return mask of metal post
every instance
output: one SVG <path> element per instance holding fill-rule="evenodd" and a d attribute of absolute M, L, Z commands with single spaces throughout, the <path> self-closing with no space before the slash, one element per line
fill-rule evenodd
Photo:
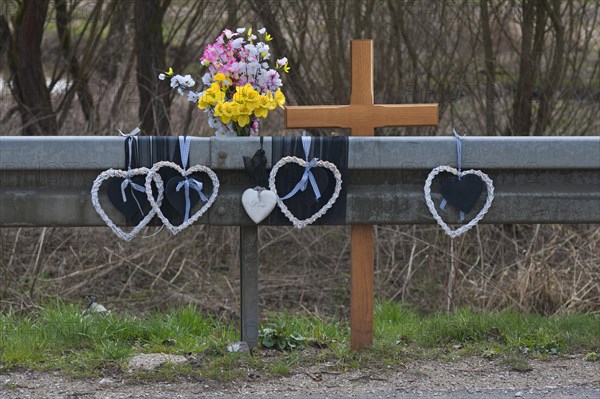
<path fill-rule="evenodd" d="M 251 347 L 255 347 L 258 343 L 259 311 L 258 298 L 258 226 L 240 226 L 240 261 L 241 283 L 241 340 L 246 342 Z"/>

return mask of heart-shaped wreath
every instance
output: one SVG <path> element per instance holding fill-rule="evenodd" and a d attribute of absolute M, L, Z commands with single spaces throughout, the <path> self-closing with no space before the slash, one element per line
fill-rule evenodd
<path fill-rule="evenodd" d="M 133 176 L 145 175 L 149 176 L 150 169 L 143 167 L 141 168 L 131 169 L 127 171 L 115 169 L 110 169 L 103 172 L 98 175 L 93 184 L 91 191 L 92 203 L 96 211 L 107 225 L 117 236 L 126 241 L 130 241 L 142 228 L 146 226 L 157 213 L 154 206 L 146 215 L 130 232 L 126 232 L 115 225 L 105 212 L 99 201 L 98 192 L 103 182 L 111 178 L 122 178 L 132 184 L 130 180 Z M 157 184 L 158 195 L 155 201 L 151 188 L 147 197 L 156 205 L 157 210 L 162 203 L 164 191 L 162 185 Z"/>
<path fill-rule="evenodd" d="M 494 196 L 494 190 L 493 181 L 484 173 L 478 170 L 473 170 L 461 171 L 449 166 L 438 166 L 431 171 L 428 176 L 424 187 L 424 191 L 426 203 L 432 215 L 436 221 L 445 232 L 449 236 L 453 238 L 462 234 L 474 227 L 485 215 L 491 206 Z M 468 175 L 476 175 L 485 183 L 487 190 L 487 197 L 484 206 L 474 218 L 466 224 L 456 229 L 452 230 L 442 219 L 438 213 L 431 197 L 431 185 L 435 177 L 441 172 L 447 172 L 453 174 L 458 177 L 462 177 Z"/>
<path fill-rule="evenodd" d="M 148 200 L 153 210 L 167 228 L 175 235 L 198 220 L 210 207 L 214 202 L 218 194 L 219 186 L 219 181 L 217 176 L 211 168 L 201 165 L 195 165 L 185 170 L 175 163 L 168 161 L 156 162 L 149 171 L 145 183 L 146 192 L 148 196 Z M 180 225 L 174 226 L 164 215 L 160 208 L 160 204 L 156 201 L 150 193 L 152 193 L 152 181 L 159 189 L 159 191 L 163 191 L 164 183 L 158 172 L 162 167 L 166 167 L 174 169 L 181 174 L 181 176 L 187 179 L 191 174 L 200 172 L 208 175 L 213 185 L 212 194 L 201 208 Z"/>
<path fill-rule="evenodd" d="M 335 164 L 327 161 L 317 160 L 314 167 L 321 167 L 329 170 L 333 173 L 336 183 L 333 195 L 326 204 L 310 217 L 301 221 L 291 213 L 277 192 L 275 180 L 278 170 L 285 165 L 291 163 L 295 163 L 304 168 L 306 167 L 307 161 L 298 157 L 288 156 L 279 160 L 273 167 L 270 173 L 269 180 L 269 188 L 277 195 L 277 204 L 283 213 L 292 223 L 298 229 L 305 227 L 313 223 L 330 209 L 336 201 L 339 196 L 341 190 L 342 180 L 341 174 Z"/>

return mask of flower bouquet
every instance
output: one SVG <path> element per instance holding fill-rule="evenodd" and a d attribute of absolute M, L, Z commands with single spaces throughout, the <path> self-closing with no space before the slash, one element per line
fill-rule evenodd
<path fill-rule="evenodd" d="M 170 76 L 172 88 L 182 95 L 187 91 L 189 101 L 194 102 L 208 114 L 208 121 L 217 136 L 251 136 L 258 135 L 260 118 L 266 118 L 269 112 L 279 106 L 283 108 L 285 97 L 280 88 L 282 84 L 279 71 L 289 72 L 288 62 L 285 57 L 276 61 L 274 69 L 268 64 L 271 57 L 269 44 L 272 39 L 264 27 L 258 30 L 264 41 L 257 41 L 257 37 L 250 29 L 240 28 L 235 32 L 226 29 L 219 35 L 214 43 L 207 45 L 200 60 L 203 66 L 207 67 L 207 72 L 202 76 L 203 91 L 197 92 L 193 90 L 196 83 L 190 75 L 174 75 L 172 68 L 158 76 L 162 80 Z"/>

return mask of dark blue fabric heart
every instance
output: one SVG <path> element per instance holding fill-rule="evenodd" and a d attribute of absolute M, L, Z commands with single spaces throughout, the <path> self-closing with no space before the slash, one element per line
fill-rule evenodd
<path fill-rule="evenodd" d="M 177 185 L 181 182 L 185 180 L 185 178 L 181 176 L 177 176 L 170 179 L 167 184 L 165 190 L 165 196 L 173 208 L 181 215 L 185 215 L 186 207 L 185 191 L 182 187 L 178 192 L 176 189 Z M 194 190 L 189 190 L 190 200 L 190 209 L 193 209 L 200 199 L 199 194 Z"/>
<path fill-rule="evenodd" d="M 126 202 L 123 201 L 121 189 L 121 185 L 125 178 L 112 178 L 108 184 L 107 189 L 107 196 L 114 207 L 129 219 L 137 215 L 138 217 L 143 218 L 150 210 L 150 206 L 145 192 L 134 190 L 130 184 L 125 189 Z M 143 187 L 145 183 L 145 180 L 144 176 L 134 176 L 131 180 L 135 183 Z M 141 207 L 142 212 L 139 211 Z"/>
<path fill-rule="evenodd" d="M 459 180 L 458 176 L 453 176 L 445 180 L 442 184 L 441 189 L 441 193 L 443 197 L 448 203 L 466 214 L 468 214 L 473 208 L 482 194 L 484 186 L 484 183 L 479 176 L 471 174 L 465 174 Z"/>
<path fill-rule="evenodd" d="M 185 191 L 183 187 L 178 191 L 176 189 L 179 183 L 186 179 L 182 176 L 176 176 L 169 179 L 165 188 L 165 196 L 170 204 L 180 215 L 185 216 L 186 206 Z M 203 173 L 194 173 L 188 177 L 194 179 L 203 184 L 203 192 L 208 198 L 213 189 L 213 186 L 209 176 Z M 193 209 L 200 199 L 198 192 L 193 189 L 189 189 L 190 201 L 190 209 Z"/>
<path fill-rule="evenodd" d="M 326 191 L 330 183 L 330 178 L 333 182 L 334 178 L 332 172 L 322 168 L 316 167 L 311 169 L 322 197 L 317 200 L 313 189 L 310 183 L 307 184 L 307 188 L 303 191 L 297 192 L 294 197 L 287 200 L 286 204 L 294 204 L 305 209 L 309 214 L 314 212 L 315 206 L 317 210 L 330 199 L 332 195 L 325 195 Z M 291 163 L 281 167 L 281 173 L 277 175 L 276 182 L 278 192 L 282 192 L 281 196 L 285 196 L 300 180 L 304 172 L 305 168 L 295 163 Z M 280 186 L 286 186 L 283 190 Z M 287 205 L 289 207 L 294 205 Z"/>

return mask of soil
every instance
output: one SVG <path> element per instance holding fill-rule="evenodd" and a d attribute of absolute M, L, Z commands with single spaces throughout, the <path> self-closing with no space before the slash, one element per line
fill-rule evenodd
<path fill-rule="evenodd" d="M 211 398 L 215 397 L 234 398 L 292 398 L 319 397 L 326 398 L 355 397 L 359 398 L 414 397 L 489 397 L 557 398 L 570 397 L 600 398 L 600 362 L 588 362 L 579 355 L 545 360 L 531 360 L 532 370 L 527 372 L 512 371 L 497 360 L 488 360 L 481 358 L 469 358 L 451 362 L 435 360 L 417 360 L 383 370 L 377 369 L 363 369 L 346 372 L 336 372 L 327 364 L 318 365 L 306 370 L 294 370 L 290 376 L 267 379 L 252 371 L 245 378 L 228 382 L 182 378 L 170 381 L 153 381 L 134 379 L 124 375 L 79 379 L 64 377 L 58 372 L 51 373 L 27 371 L 16 371 L 0 376 L 0 399 L 42 398 L 108 398 Z"/>

